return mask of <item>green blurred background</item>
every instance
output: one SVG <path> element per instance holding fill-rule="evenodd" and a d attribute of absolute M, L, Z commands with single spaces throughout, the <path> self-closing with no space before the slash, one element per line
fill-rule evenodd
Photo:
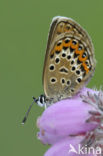
<path fill-rule="evenodd" d="M 103 0 L 67 0 L 63 1 L 57 0 L 27 0 L 1 0 L 0 3 L 0 156 L 32 156 L 36 155 L 38 156 L 42 156 L 49 147 L 42 144 L 37 140 L 36 135 L 38 130 L 36 127 L 36 120 L 38 116 L 40 116 L 44 109 L 38 107 L 35 105 L 32 110 L 28 119 L 28 122 L 24 126 L 20 125 L 24 115 L 32 101 L 32 97 L 33 95 L 37 97 L 43 92 L 42 79 L 42 73 L 48 32 L 51 21 L 53 17 L 58 15 L 70 17 L 74 19 L 82 25 L 88 32 L 92 38 L 94 44 L 97 63 L 95 74 L 88 86 L 91 87 L 96 86 L 98 89 L 103 83 L 103 52 L 102 48 L 103 42 Z"/>

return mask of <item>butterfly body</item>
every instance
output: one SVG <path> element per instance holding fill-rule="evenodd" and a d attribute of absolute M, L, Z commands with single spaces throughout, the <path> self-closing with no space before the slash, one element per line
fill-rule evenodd
<path fill-rule="evenodd" d="M 52 102 L 56 102 L 56 101 L 70 97 L 71 97 L 77 93 L 81 88 L 86 85 L 92 76 L 94 72 L 96 63 L 94 55 L 94 49 L 90 38 L 86 31 L 77 23 L 73 20 L 69 18 L 63 17 L 58 17 L 58 16 L 54 18 L 50 27 L 50 29 L 47 46 L 44 65 L 43 78 L 44 92 L 47 99 L 52 99 Z"/>

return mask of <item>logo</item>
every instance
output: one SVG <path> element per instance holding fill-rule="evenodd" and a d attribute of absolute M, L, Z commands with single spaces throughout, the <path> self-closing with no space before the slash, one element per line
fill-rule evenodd
<path fill-rule="evenodd" d="M 91 154 L 95 155 L 100 154 L 102 153 L 102 149 L 99 147 L 93 148 L 95 147 L 87 147 L 87 145 L 83 146 L 82 147 L 79 143 L 76 149 L 71 143 L 70 146 L 69 153 L 83 154 L 81 155 L 86 154 Z"/>

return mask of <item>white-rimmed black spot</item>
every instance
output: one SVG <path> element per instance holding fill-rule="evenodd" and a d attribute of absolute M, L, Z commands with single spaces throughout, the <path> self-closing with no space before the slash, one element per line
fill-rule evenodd
<path fill-rule="evenodd" d="M 62 84 L 66 83 L 65 82 L 65 79 L 63 77 L 61 80 Z"/>
<path fill-rule="evenodd" d="M 50 68 L 49 68 L 52 72 L 54 69 L 54 65 L 50 65 Z"/>
<path fill-rule="evenodd" d="M 57 63 L 59 63 L 60 59 L 58 58 L 56 58 L 55 61 Z"/>
<path fill-rule="evenodd" d="M 69 61 L 71 59 L 71 55 L 68 55 L 67 58 Z"/>
<path fill-rule="evenodd" d="M 77 78 L 77 81 L 80 83 L 81 82 L 81 78 Z"/>
<path fill-rule="evenodd" d="M 73 65 L 72 70 L 73 71 L 76 69 Z"/>
<path fill-rule="evenodd" d="M 64 53 L 63 52 L 62 57 L 66 57 L 66 54 Z"/>
<path fill-rule="evenodd" d="M 56 81 L 56 79 L 55 78 L 51 78 L 50 82 L 51 81 L 53 83 L 57 82 Z"/>
<path fill-rule="evenodd" d="M 67 85 L 70 85 L 71 83 L 71 81 L 69 79 L 67 82 Z"/>
<path fill-rule="evenodd" d="M 76 70 L 76 74 L 79 75 L 80 73 L 80 71 L 78 70 Z"/>
<path fill-rule="evenodd" d="M 72 60 L 71 63 L 72 66 L 74 64 L 74 60 Z"/>

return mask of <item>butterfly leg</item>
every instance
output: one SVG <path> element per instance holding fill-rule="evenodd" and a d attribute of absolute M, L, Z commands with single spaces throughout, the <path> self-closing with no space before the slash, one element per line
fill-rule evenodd
<path fill-rule="evenodd" d="M 33 97 L 34 102 L 38 104 L 37 105 L 41 107 L 45 107 L 46 109 L 46 100 L 45 95 L 41 95 L 36 99 L 37 98 Z"/>

